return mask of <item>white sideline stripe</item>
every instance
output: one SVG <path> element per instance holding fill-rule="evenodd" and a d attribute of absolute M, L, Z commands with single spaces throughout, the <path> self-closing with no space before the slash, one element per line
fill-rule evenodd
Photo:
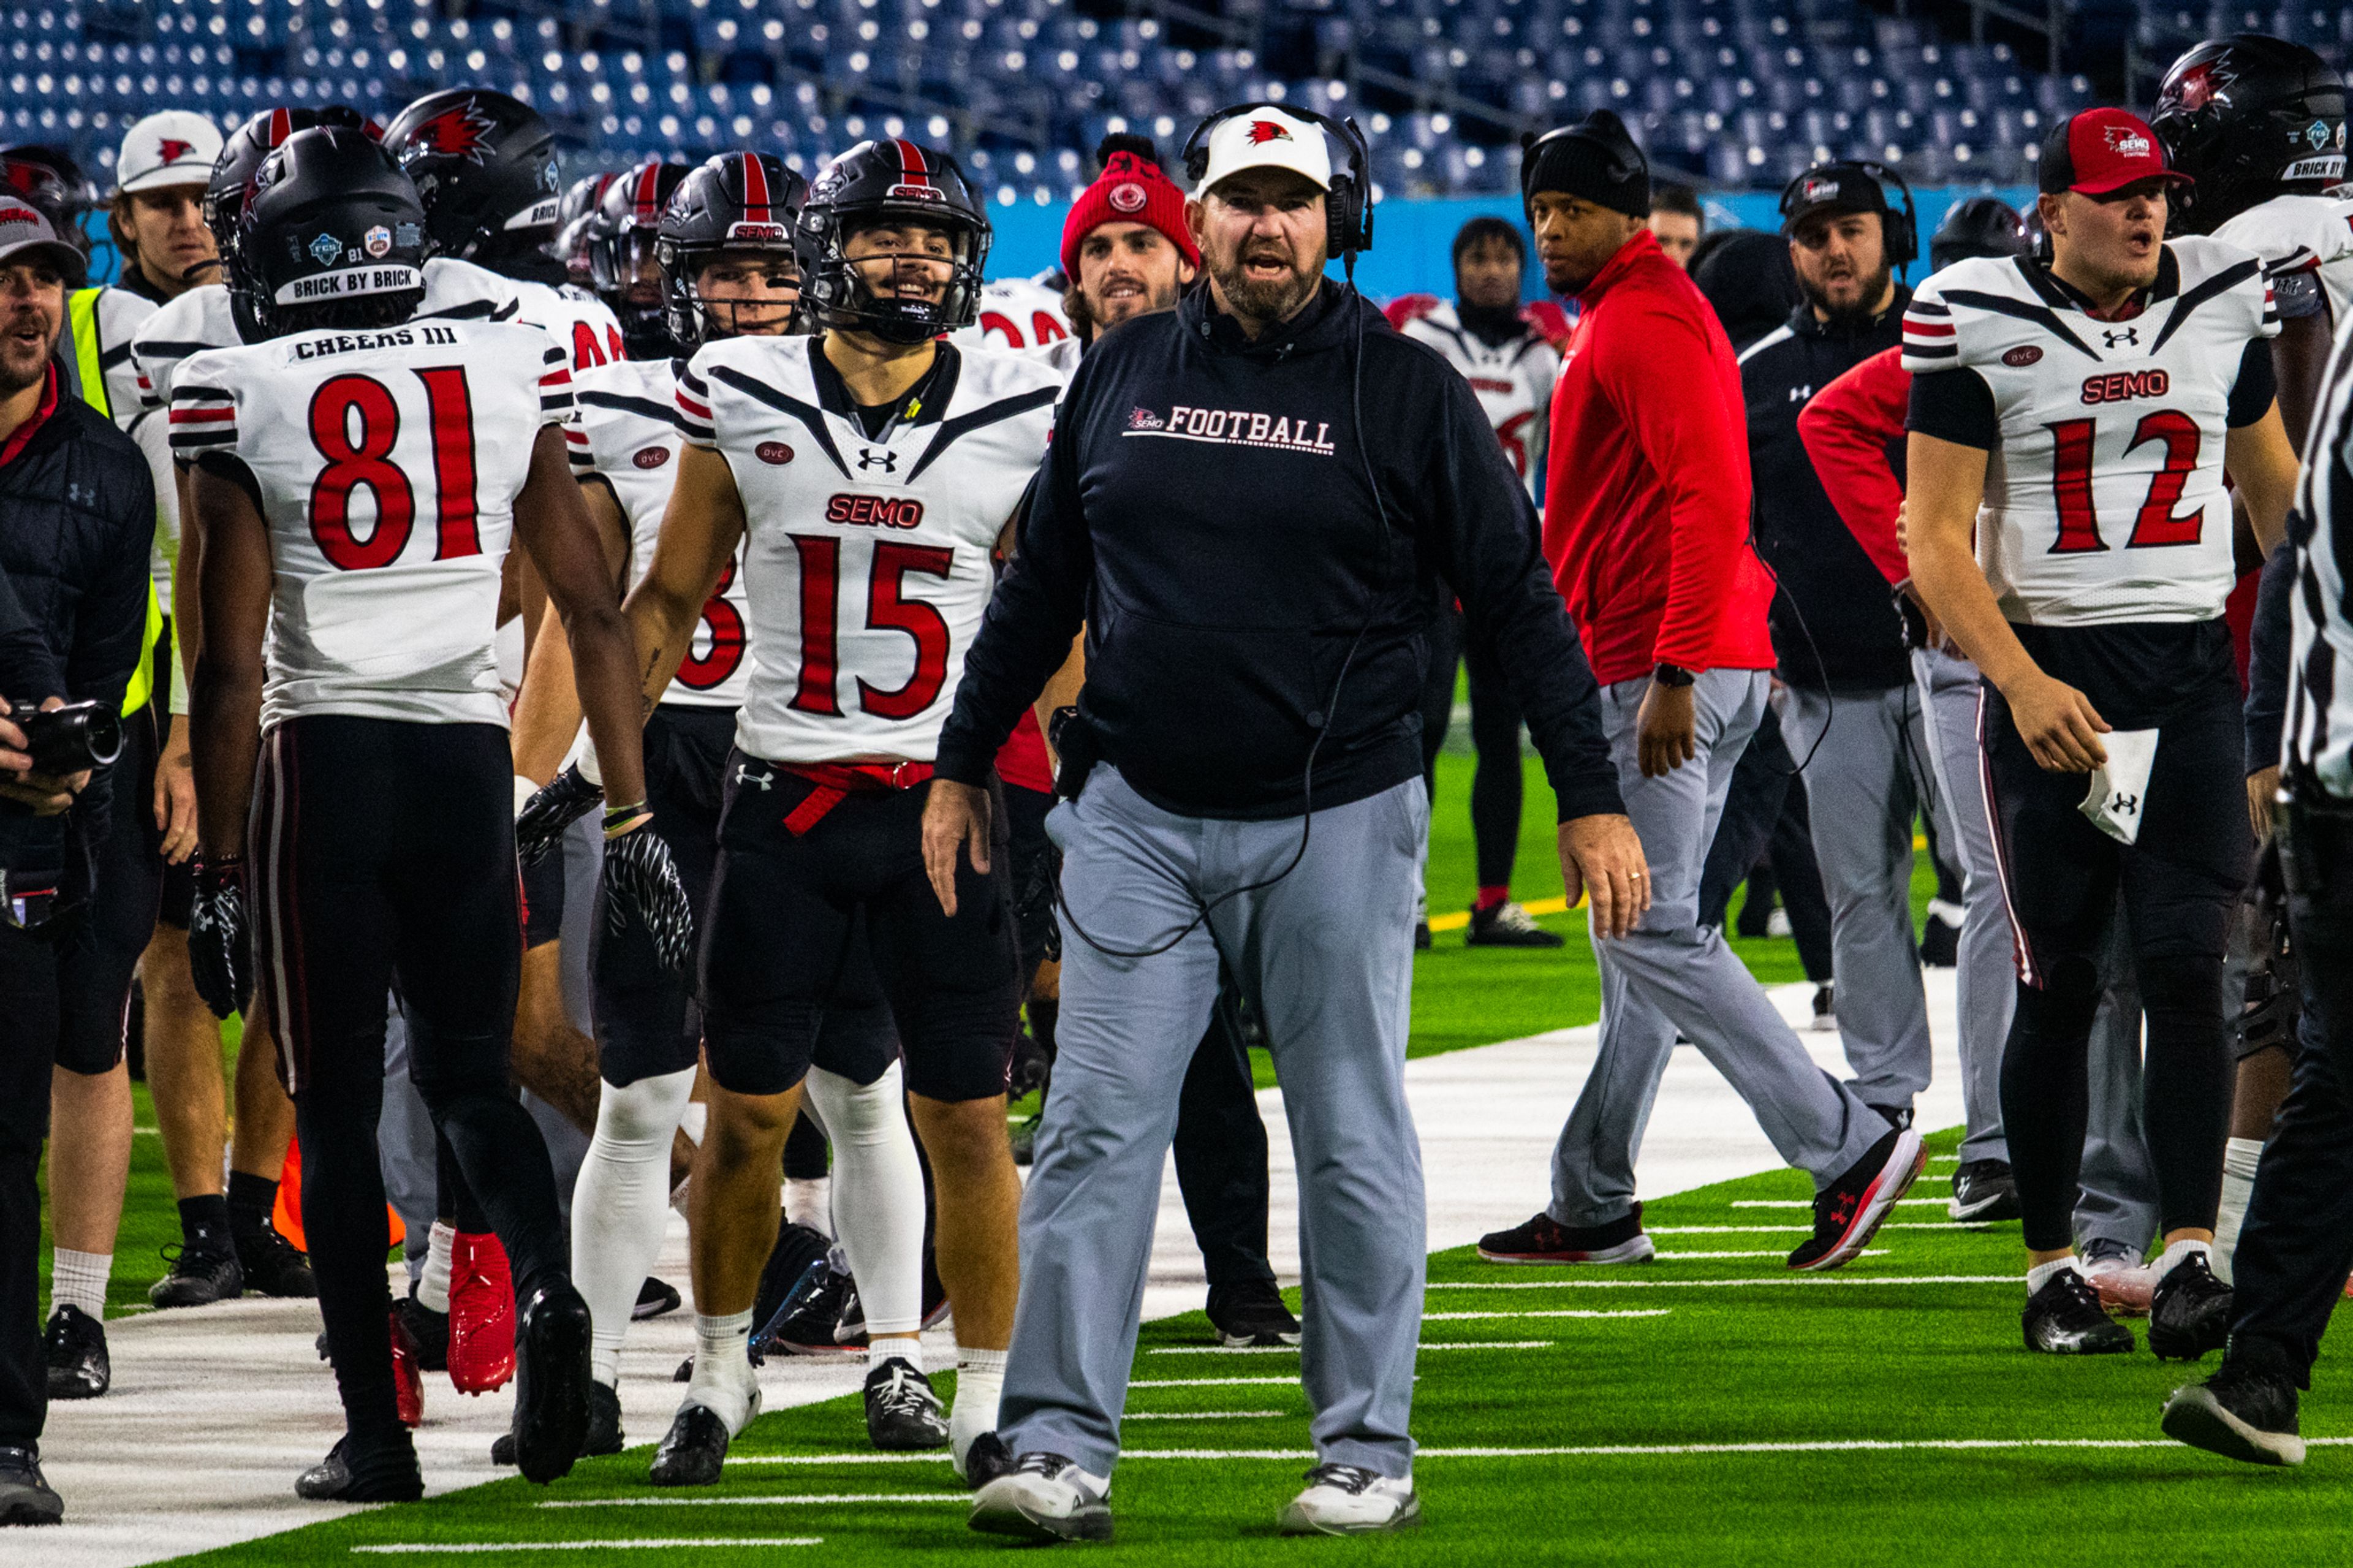
<path fill-rule="evenodd" d="M 1190 1355 L 1211 1354 L 1299 1354 L 1299 1347 L 1293 1346 L 1254 1347 L 1164 1347 L 1153 1349 L 1148 1353 Z M 1525 1350 L 1550 1347 L 1552 1341 L 1521 1341 L 1516 1342 L 1422 1342 L 1417 1348 L 1422 1351 L 1477 1350 Z"/>
<path fill-rule="evenodd" d="M 1647 1226 L 1646 1233 L 1651 1235 L 1810 1234 L 1811 1226 L 1788 1225 L 1759 1225 L 1754 1226 Z M 1992 1222 L 1891 1222 L 1881 1225 L 1880 1230 L 1928 1230 L 1968 1235 L 1987 1235 Z"/>
<path fill-rule="evenodd" d="M 548 1542 L 408 1542 L 354 1545 L 350 1550 L 354 1553 L 396 1554 L 420 1553 L 485 1553 L 516 1552 L 795 1546 L 823 1545 L 823 1538 L 656 1538 Z"/>
<path fill-rule="evenodd" d="M 1280 1417 L 1287 1413 L 1272 1410 L 1241 1410 L 1238 1411 L 1170 1412 L 1125 1412 L 1124 1421 L 1154 1420 L 1206 1420 Z"/>
<path fill-rule="evenodd" d="M 1736 1208 L 1785 1208 L 1811 1210 L 1815 1205 L 1813 1200 L 1790 1199 L 1787 1200 L 1734 1200 L 1727 1205 Z M 1895 1201 L 1894 1206 L 1947 1206 L 1948 1200 L 1944 1198 L 1902 1198 Z"/>
<path fill-rule="evenodd" d="M 1676 1252 L 1658 1252 L 1653 1255 L 1658 1260 L 1672 1261 L 1781 1258 L 1786 1255 L 1779 1249 L 1726 1250 Z M 1888 1249 L 1872 1248 L 1857 1253 L 1856 1257 L 1878 1257 L 1887 1255 Z"/>
<path fill-rule="evenodd" d="M 1669 1289 L 1690 1288 L 1909 1286 L 1944 1284 L 2004 1284 L 2022 1287 L 2021 1274 L 1982 1276 L 1956 1275 L 1890 1277 L 1849 1277 L 1819 1273 L 1724 1279 L 1566 1279 L 1523 1281 L 1430 1282 L 1427 1289 Z"/>
<path fill-rule="evenodd" d="M 1424 1312 L 1424 1321 L 1510 1319 L 1647 1319 L 1670 1315 L 1670 1309 L 1624 1310 L 1562 1310 L 1519 1311 L 1477 1311 Z"/>
<path fill-rule="evenodd" d="M 1467 1319 L 1662 1319 L 1672 1310 L 1667 1307 L 1651 1307 L 1641 1311 L 1583 1311 L 1570 1307 L 1557 1311 L 1422 1311 L 1422 1323 L 1460 1323 Z"/>
<path fill-rule="evenodd" d="M 624 1506 L 675 1507 L 680 1506 L 721 1506 L 817 1505 L 892 1503 L 921 1504 L 969 1503 L 970 1492 L 902 1494 L 873 1493 L 812 1494 L 761 1494 L 723 1497 L 626 1497 L 545 1501 L 534 1505 L 541 1509 L 577 1509 Z"/>
<path fill-rule="evenodd" d="M 1131 1380 L 1127 1386 L 1131 1388 L 1151 1388 L 1241 1385 L 1280 1385 L 1296 1387 L 1301 1386 L 1301 1379 L 1294 1377 L 1272 1377 L 1241 1376 L 1238 1377 L 1154 1380 Z"/>

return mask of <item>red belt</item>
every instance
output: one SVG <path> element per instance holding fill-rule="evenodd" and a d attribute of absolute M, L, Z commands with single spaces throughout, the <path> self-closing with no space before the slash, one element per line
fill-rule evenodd
<path fill-rule="evenodd" d="M 808 795 L 783 818 L 784 825 L 794 837 L 804 836 L 850 793 L 909 789 L 934 777 L 934 764 L 910 762 L 892 763 L 775 763 L 782 771 L 808 781 L 814 786 Z"/>

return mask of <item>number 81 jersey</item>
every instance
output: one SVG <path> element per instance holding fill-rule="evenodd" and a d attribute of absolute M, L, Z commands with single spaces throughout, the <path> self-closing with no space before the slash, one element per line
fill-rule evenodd
<path fill-rule="evenodd" d="M 169 420 L 174 459 L 190 466 L 215 453 L 237 457 L 254 479 L 275 570 L 262 722 L 323 712 L 430 723 L 508 723 L 493 649 L 501 574 L 539 426 L 563 423 L 572 401 L 566 354 L 541 331 L 508 323 L 422 320 L 383 330 L 304 331 L 255 344 L 203 351 L 182 363 L 174 380 Z"/>
<path fill-rule="evenodd" d="M 678 402 L 684 439 L 726 458 L 746 516 L 743 571 L 751 624 L 752 675 L 738 721 L 738 742 L 747 753 L 775 762 L 933 761 L 965 657 L 995 584 L 994 549 L 1044 456 L 1062 377 L 1050 365 L 1031 357 L 939 342 L 934 370 L 879 437 L 870 437 L 818 339 L 744 337 L 707 344 L 680 374 Z"/>
<path fill-rule="evenodd" d="M 1905 313 L 1903 365 L 1915 375 L 1911 428 L 1983 447 L 1989 453 L 1977 555 L 2002 611 L 2010 621 L 2052 626 L 2213 619 L 2235 584 L 2231 503 L 2222 480 L 2227 430 L 2257 420 L 2272 403 L 2270 374 L 2252 371 L 2251 343 L 2277 334 L 2277 315 L 2257 257 L 2211 237 L 2187 237 L 2165 243 L 2158 278 L 2137 312 L 2121 320 L 2091 315 L 2080 296 L 2031 259 L 1983 258 L 1957 262 L 1925 281 Z"/>

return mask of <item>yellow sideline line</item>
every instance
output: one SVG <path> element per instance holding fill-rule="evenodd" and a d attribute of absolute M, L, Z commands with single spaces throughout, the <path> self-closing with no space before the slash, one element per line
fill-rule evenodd
<path fill-rule="evenodd" d="M 1470 914 L 1466 911 L 1432 916 L 1427 923 L 1433 933 L 1464 929 L 1469 924 Z M 1553 915 L 1567 912 L 1571 907 L 1564 898 L 1555 898 L 1527 901 L 1523 906 L 1531 916 Z M 1584 900 L 1581 897 L 1577 907 L 1583 907 Z"/>

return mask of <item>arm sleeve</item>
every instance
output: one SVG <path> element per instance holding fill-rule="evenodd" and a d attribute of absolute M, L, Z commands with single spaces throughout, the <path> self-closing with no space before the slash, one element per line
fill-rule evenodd
<path fill-rule="evenodd" d="M 2267 336 L 2249 339 L 2229 398 L 2226 419 L 2228 428 L 2242 428 L 2258 423 L 2271 408 L 2276 397 L 2276 381 L 2271 341 Z"/>
<path fill-rule="evenodd" d="M 1083 363 L 1060 409 L 1058 426 L 1023 503 L 1016 554 L 989 602 L 983 623 L 967 655 L 952 710 L 939 740 L 935 765 L 938 775 L 966 784 L 981 784 L 1024 710 L 1035 702 L 1048 680 L 1068 658 L 1071 643 L 1084 621 L 1087 597 L 1093 575 L 1092 543 L 1079 490 L 1076 430 L 1082 427 L 1087 398 L 1087 365 Z"/>
<path fill-rule="evenodd" d="M 1845 525 L 1890 584 L 1898 585 L 1910 578 L 1909 562 L 1895 539 L 1895 519 L 1905 493 L 1889 458 L 1889 445 L 1903 438 L 1911 379 L 1900 365 L 1901 350 L 1892 348 L 1852 367 L 1814 395 L 1798 416 L 1799 437 L 1825 490 Z"/>
<path fill-rule="evenodd" d="M 1989 452 L 2000 446 L 2000 417 L 1990 386 L 1976 369 L 1965 366 L 1915 374 L 1910 385 L 1906 429 Z"/>
<path fill-rule="evenodd" d="M 2243 706 L 2245 771 L 2250 774 L 2280 763 L 2292 648 L 2292 611 L 2296 554 L 2292 543 L 2284 542 L 2267 559 L 2262 572 L 2251 634 L 2247 692 Z"/>
<path fill-rule="evenodd" d="M 153 483 L 143 463 L 131 463 L 123 470 L 119 487 L 108 486 L 110 531 L 113 546 L 106 551 L 94 580 L 87 584 L 76 615 L 76 630 L 65 669 L 67 696 L 121 704 L 132 674 L 144 652 L 148 601 L 153 589 L 148 568 L 154 518 Z"/>
<path fill-rule="evenodd" d="M 1498 445 L 1468 383 L 1450 372 L 1426 377 L 1433 397 L 1440 403 L 1440 439 L 1429 444 L 1432 464 L 1423 481 L 1421 529 L 1447 582 L 1463 604 L 1470 634 L 1491 645 L 1525 717 L 1556 798 L 1559 820 L 1624 811 L 1601 721 L 1598 685 L 1543 555 L 1533 502 Z"/>
<path fill-rule="evenodd" d="M 1653 309 L 1613 323 L 1611 331 L 1586 350 L 1597 356 L 1596 379 L 1621 411 L 1668 502 L 1669 553 L 1666 597 L 1652 658 L 1697 671 L 1709 668 L 1721 614 L 1728 598 L 1750 524 L 1751 486 L 1744 414 L 1737 389 L 1718 393 L 1719 367 L 1710 363 L 1710 342 L 1703 322 L 1679 310 Z"/>

